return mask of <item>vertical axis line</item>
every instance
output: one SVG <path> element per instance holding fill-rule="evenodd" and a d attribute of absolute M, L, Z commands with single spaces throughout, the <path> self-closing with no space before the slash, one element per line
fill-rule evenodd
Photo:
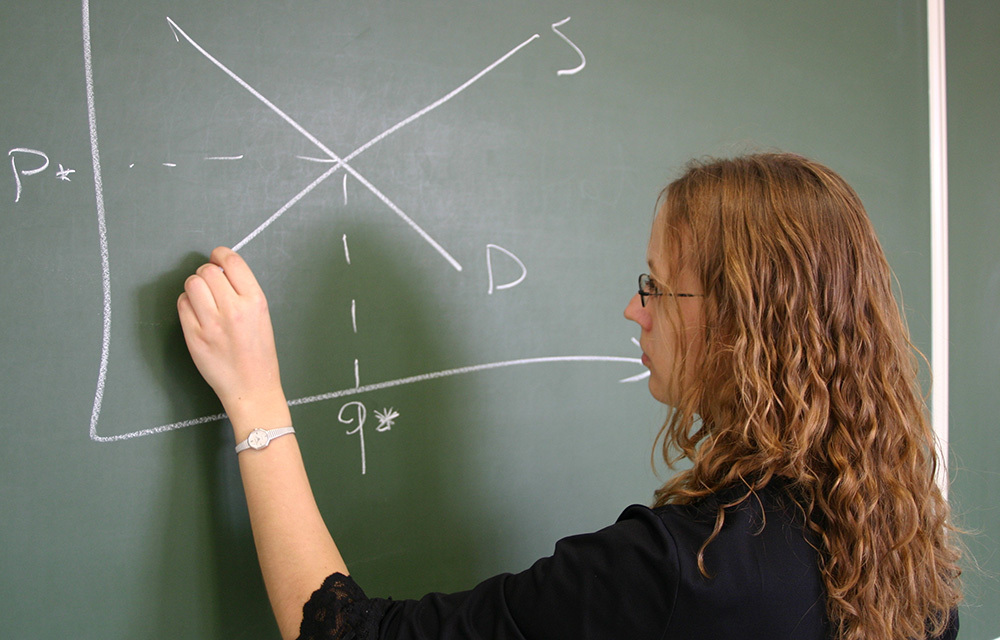
<path fill-rule="evenodd" d="M 94 180 L 96 213 L 97 213 L 102 277 L 103 314 L 102 319 L 102 343 L 98 377 L 89 428 L 89 437 L 93 442 L 110 442 L 111 440 L 97 435 L 97 428 L 103 401 L 109 363 L 111 316 L 110 264 L 102 177 L 97 130 L 95 98 L 93 75 L 89 0 L 82 0 L 82 32 L 86 98 L 88 114 L 88 122 Z"/>

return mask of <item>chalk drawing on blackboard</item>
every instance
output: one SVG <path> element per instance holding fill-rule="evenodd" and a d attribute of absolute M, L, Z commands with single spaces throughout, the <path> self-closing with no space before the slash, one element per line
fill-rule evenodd
<path fill-rule="evenodd" d="M 71 180 L 69 176 L 73 173 L 75 173 L 75 170 L 71 169 L 64 168 L 60 162 L 59 169 L 56 173 L 56 177 L 57 179 L 69 182 Z"/>
<path fill-rule="evenodd" d="M 641 359 L 632 357 L 589 355 L 570 355 L 568 356 L 554 356 L 527 358 L 495 362 L 456 368 L 418 375 L 336 391 L 304 397 L 288 401 L 289 406 L 296 406 L 331 400 L 348 396 L 382 390 L 389 388 L 439 379 L 449 377 L 510 367 L 553 363 L 582 362 L 626 363 L 642 365 Z M 198 419 L 198 424 L 214 420 L 208 419 Z M 189 423 L 181 426 L 191 426 Z"/>
<path fill-rule="evenodd" d="M 364 428 L 367 417 L 367 408 L 361 401 L 352 401 L 343 405 L 338 413 L 338 419 L 341 423 L 349 425 L 357 423 L 355 428 L 344 433 L 348 435 L 358 434 L 359 438 L 361 458 L 361 474 L 366 476 L 367 468 L 367 459 L 365 443 Z M 399 417 L 399 412 L 392 408 L 383 408 L 382 412 L 376 409 L 374 412 L 378 420 L 375 432 L 382 433 L 389 431 Z M 352 408 L 355 412 L 351 415 Z M 346 417 L 345 412 L 349 413 Z"/>
<path fill-rule="evenodd" d="M 359 438 L 361 458 L 361 474 L 366 476 L 367 468 L 367 461 L 364 428 L 367 417 L 367 408 L 361 401 L 352 401 L 343 405 L 338 413 L 338 421 L 346 425 L 358 424 L 354 428 L 344 433 L 348 435 L 358 434 Z M 395 410 L 390 408 L 374 412 L 378 420 L 376 432 L 383 433 L 389 431 L 400 414 Z M 350 410 L 354 410 L 353 415 Z"/>
<path fill-rule="evenodd" d="M 100 252 L 103 311 L 101 356 L 89 432 L 92 441 L 104 443 L 117 442 L 227 419 L 226 413 L 217 413 L 111 436 L 98 435 L 97 430 L 107 379 L 112 316 L 109 248 L 95 102 L 89 0 L 82 0 L 82 23 L 85 84 Z M 244 245 L 339 168 L 343 168 L 406 220 L 405 215 L 361 175 L 346 163 L 394 132 L 451 99 L 539 36 L 536 33 L 448 94 L 380 134 L 342 159 L 328 149 L 312 135 L 209 54 L 181 30 L 173 20 L 166 18 L 177 42 L 183 37 L 197 50 L 327 154 L 333 166 L 303 190 L 237 246 Z M 621 363 L 641 366 L 640 358 L 592 355 L 572 355 L 527 358 L 460 367 L 360 386 L 360 376 L 356 363 L 355 387 L 289 400 L 289 406 L 297 406 L 442 378 L 508 367 L 552 363 L 585 362 Z M 366 412 L 362 403 L 354 401 L 344 406 L 357 407 L 359 424 L 351 433 L 359 433 L 364 448 L 362 425 Z M 461 272 L 461 266 L 428 236 L 427 240 Z M 387 424 L 398 418 L 398 412 L 388 409 L 382 413 Z M 45 167 L 22 170 L 16 178 L 41 171 L 48 167 L 45 155 Z M 346 234 L 343 239 L 346 262 L 351 263 Z M 239 160 L 243 156 L 213 156 L 209 159 Z M 411 221 L 411 226 L 420 229 Z"/>
<path fill-rule="evenodd" d="M 234 156 L 210 156 L 205 158 L 205 160 L 219 161 L 228 160 L 232 161 L 233 160 L 242 160 L 245 154 Z"/>
<path fill-rule="evenodd" d="M 10 158 L 16 186 L 15 203 L 19 202 L 21 196 L 22 188 L 21 176 L 30 176 L 38 174 L 46 170 L 49 165 L 49 158 L 44 152 L 32 149 L 24 148 L 13 148 L 7 153 Z M 17 156 L 14 154 L 29 154 L 41 159 L 41 165 L 30 169 L 19 169 L 17 162 Z"/>
<path fill-rule="evenodd" d="M 40 174 L 48 169 L 51 164 L 48 155 L 42 151 L 20 147 L 10 149 L 8 153 L 15 182 L 15 204 L 20 201 L 23 189 L 22 177 L 33 176 Z M 55 171 L 55 178 L 64 182 L 71 182 L 70 174 L 76 173 L 76 169 L 66 168 L 60 162 L 58 171 Z M 20 165 L 18 158 L 22 155 L 28 155 L 36 161 L 32 164 L 41 163 L 29 169 Z M 28 159 L 24 159 L 25 164 L 30 161 Z"/>
<path fill-rule="evenodd" d="M 551 25 L 552 30 L 561 38 L 573 48 L 580 57 L 581 62 L 577 67 L 570 69 L 562 69 L 557 71 L 557 76 L 574 75 L 586 67 L 586 59 L 580 48 L 575 44 L 557 28 L 569 22 L 571 18 L 568 17 L 563 20 L 555 23 Z"/>
<path fill-rule="evenodd" d="M 345 432 L 348 435 L 358 434 L 360 442 L 362 475 L 366 474 L 366 458 L 364 432 L 364 424 L 366 420 L 367 412 L 365 405 L 358 401 L 352 401 L 343 405 L 338 413 L 338 419 L 341 423 L 350 425 L 357 421 L 357 426 L 352 430 Z M 344 417 L 345 411 L 351 408 L 356 408 L 356 417 Z"/>
<path fill-rule="evenodd" d="M 379 423 L 375 431 L 382 432 L 389 431 L 395 423 L 395 420 L 400 417 L 400 413 L 391 407 L 389 408 L 383 408 L 382 411 L 376 410 L 374 411 Z"/>
<path fill-rule="evenodd" d="M 346 263 L 349 265 L 351 264 L 350 254 L 348 244 L 347 236 L 345 233 L 342 238 Z"/>
<path fill-rule="evenodd" d="M 447 102 L 498 66 L 515 53 L 540 36 L 535 34 L 449 93 L 383 132 L 343 158 L 338 155 L 238 75 L 204 49 L 168 16 L 167 21 L 177 42 L 181 36 L 208 60 L 294 128 L 328 156 L 334 165 L 283 206 L 263 223 L 232 248 L 237 251 L 252 240 L 308 193 L 324 181 L 337 170 L 341 168 L 354 177 L 415 231 L 457 270 L 462 271 L 461 264 L 398 206 L 351 166 L 348 162 L 389 135 Z"/>
<path fill-rule="evenodd" d="M 103 187 L 98 140 L 93 76 L 89 0 L 82 0 L 82 32 L 85 80 L 85 92 L 87 105 L 89 132 L 94 180 L 96 207 L 101 258 L 103 311 L 102 332 L 102 345 L 97 383 L 90 424 L 90 439 L 100 442 L 111 441 L 97 435 L 96 430 L 101 408 L 106 381 L 109 356 L 111 320 L 111 297 L 109 256 Z"/>
<path fill-rule="evenodd" d="M 288 400 L 288 406 L 294 407 L 363 394 L 395 387 L 435 380 L 443 378 L 511 367 L 543 364 L 577 362 L 595 362 L 633 364 L 642 366 L 641 358 L 631 357 L 591 355 L 573 355 L 569 356 L 551 356 L 519 359 L 487 363 L 456 368 L 411 376 Z M 203 424 L 225 420 L 229 417 L 224 413 L 218 413 L 111 436 L 99 436 L 96 432 L 96 421 L 92 421 L 90 436 L 93 441 L 103 443 L 119 442 L 145 436 L 154 435 Z M 650 372 L 646 371 L 642 374 L 621 380 L 621 383 L 633 382 L 648 377 Z"/>
<path fill-rule="evenodd" d="M 527 270 L 523 262 L 512 252 L 498 245 L 492 244 L 487 244 L 486 251 L 486 259 L 488 275 L 488 294 L 492 294 L 494 289 L 501 290 L 511 288 L 521 283 L 525 278 L 527 274 Z M 513 259 L 520 268 L 521 272 L 520 276 L 514 280 L 507 283 L 494 286 L 494 278 L 492 261 L 491 256 L 491 250 L 495 250 L 499 251 Z"/>

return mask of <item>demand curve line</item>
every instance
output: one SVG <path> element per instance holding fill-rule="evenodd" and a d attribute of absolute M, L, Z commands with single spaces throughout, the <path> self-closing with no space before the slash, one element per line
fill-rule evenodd
<path fill-rule="evenodd" d="M 459 375 L 508 367 L 561 362 L 613 362 L 636 364 L 641 364 L 641 359 L 628 357 L 583 355 L 577 356 L 556 356 L 529 358 L 489 363 L 456 368 L 412 376 L 294 399 L 288 401 L 288 406 L 297 406 L 366 393 L 383 389 Z M 117 442 L 222 420 L 228 417 L 225 413 L 219 413 L 113 436 L 93 438 L 100 442 Z M 628 378 L 619 382 L 629 382 Z"/>
<path fill-rule="evenodd" d="M 352 167 L 347 163 L 352 159 L 392 133 L 422 116 L 448 101 L 539 36 L 535 34 L 448 94 L 380 134 L 357 149 L 345 158 L 341 158 L 313 135 L 229 68 L 209 53 L 180 28 L 171 18 L 167 17 L 168 23 L 175 37 L 179 41 L 178 34 L 190 43 L 196 50 L 309 140 L 331 158 L 335 165 L 291 200 L 246 237 L 233 247 L 237 250 L 245 245 L 336 170 L 341 167 L 356 178 L 398 216 L 412 228 L 450 263 L 456 270 L 461 271 L 462 267 L 449 253 L 393 202 Z"/>
<path fill-rule="evenodd" d="M 317 162 L 330 162 L 335 165 L 305 189 L 294 197 L 233 248 L 237 251 L 275 221 L 310 191 L 324 181 L 339 168 L 396 131 L 449 101 L 509 58 L 532 41 L 540 37 L 539 34 L 535 34 L 512 49 L 461 85 L 441 98 L 374 137 L 353 151 L 342 159 L 337 159 L 335 155 L 330 160 L 300 156 L 296 156 L 302 159 Z M 412 226 L 416 225 L 394 204 L 367 182 L 362 182 L 389 207 Z M 438 249 L 451 263 L 460 272 L 462 267 L 441 249 Z M 437 243 L 425 237 L 430 243 L 437 248 Z M 423 231 L 417 227 L 418 234 L 425 235 Z M 350 174 L 360 177 L 352 169 Z M 346 181 L 344 186 L 346 202 Z"/>
<path fill-rule="evenodd" d="M 214 57 L 183 31 L 171 18 L 167 17 L 168 24 L 178 40 L 178 34 L 186 40 L 202 55 L 234 80 L 336 162 L 336 167 L 342 167 L 364 185 L 446 259 L 458 271 L 462 270 L 461 265 L 435 240 L 386 196 L 359 173 L 302 126 L 225 65 Z M 260 227 L 235 246 L 241 248 L 268 225 L 319 183 L 314 181 L 307 189 L 294 197 L 292 202 L 284 206 L 278 215 L 273 215 Z M 328 170 L 326 177 L 333 172 Z"/>

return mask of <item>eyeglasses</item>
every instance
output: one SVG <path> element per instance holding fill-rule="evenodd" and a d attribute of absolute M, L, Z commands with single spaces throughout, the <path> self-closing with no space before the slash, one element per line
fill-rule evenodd
<path fill-rule="evenodd" d="M 704 297 L 704 294 L 678 293 L 661 292 L 655 282 L 649 274 L 641 274 L 638 280 L 639 288 L 638 293 L 643 307 L 645 308 L 646 298 L 660 296 L 664 295 L 674 297 Z"/>

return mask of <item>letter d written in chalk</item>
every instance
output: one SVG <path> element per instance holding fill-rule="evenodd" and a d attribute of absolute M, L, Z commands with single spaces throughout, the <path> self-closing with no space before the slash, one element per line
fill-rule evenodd
<path fill-rule="evenodd" d="M 521 283 L 525 278 L 527 274 L 527 269 L 521 260 L 512 252 L 504 248 L 494 244 L 487 244 L 486 249 L 486 257 L 488 276 L 488 294 L 492 294 L 494 289 L 499 290 L 511 288 Z M 492 255 L 494 250 L 498 251 L 507 256 L 517 264 L 521 271 L 520 276 L 513 280 L 503 284 L 494 284 L 493 261 Z"/>

